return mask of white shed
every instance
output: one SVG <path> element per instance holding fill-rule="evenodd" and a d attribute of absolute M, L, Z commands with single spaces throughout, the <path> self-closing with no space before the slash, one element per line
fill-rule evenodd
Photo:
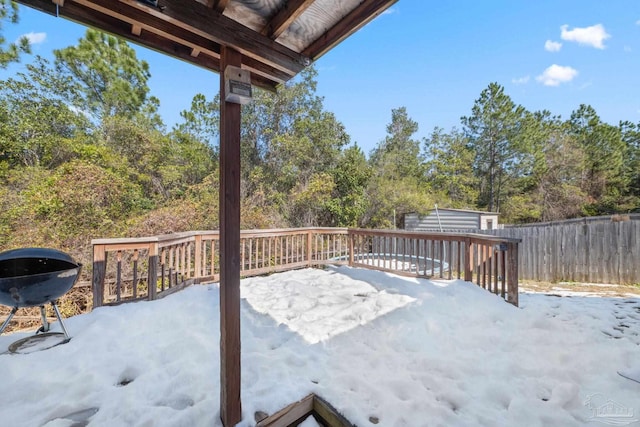
<path fill-rule="evenodd" d="M 473 210 L 440 208 L 438 209 L 433 209 L 427 214 L 423 216 L 413 213 L 405 214 L 404 221 L 404 229 L 410 231 L 426 231 L 455 230 L 487 230 L 499 228 L 498 219 L 499 213 Z"/>

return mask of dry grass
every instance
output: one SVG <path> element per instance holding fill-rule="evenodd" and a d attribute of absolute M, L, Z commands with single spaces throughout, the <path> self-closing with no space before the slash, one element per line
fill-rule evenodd
<path fill-rule="evenodd" d="M 58 300 L 58 307 L 63 318 L 65 318 L 91 311 L 93 302 L 92 297 L 91 287 L 83 283 L 79 283 Z M 25 307 L 19 309 L 7 328 L 4 333 L 26 330 L 36 330 L 41 326 L 40 313 L 39 307 Z M 4 322 L 4 320 L 9 314 L 12 308 L 0 305 L 0 322 Z M 50 304 L 46 306 L 46 314 L 50 323 L 57 320 Z"/>
<path fill-rule="evenodd" d="M 591 283 L 567 282 L 552 283 L 547 282 L 521 281 L 519 287 L 521 292 L 531 292 L 551 294 L 557 294 L 567 292 L 585 293 L 591 295 L 596 295 L 612 297 L 626 297 L 635 295 L 640 297 L 640 286 L 638 285 L 599 284 Z"/>

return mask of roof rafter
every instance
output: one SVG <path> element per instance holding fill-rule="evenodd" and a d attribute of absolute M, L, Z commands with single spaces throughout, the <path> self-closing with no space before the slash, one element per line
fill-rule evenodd
<path fill-rule="evenodd" d="M 136 0 L 86 0 L 91 2 L 107 4 L 118 3 L 125 4 L 133 8 L 143 11 L 147 14 L 208 38 L 222 45 L 232 46 L 244 55 L 266 63 L 271 66 L 294 75 L 303 69 L 309 62 L 308 58 L 256 32 L 210 8 L 205 5 L 193 0 L 163 0 L 158 3 L 158 8 L 153 8 L 140 3 Z"/>
<path fill-rule="evenodd" d="M 116 13 L 96 15 L 96 9 L 84 7 L 80 2 L 67 1 L 65 7 L 56 10 L 56 5 L 49 1 L 37 0 L 17 0 L 22 4 L 33 7 L 44 12 L 54 15 L 58 14 L 74 21 L 100 29 L 156 51 L 162 52 L 210 70 L 219 72 L 220 45 L 210 40 L 176 27 L 172 26 L 155 27 L 148 23 L 133 22 Z M 245 56 L 243 60 L 247 69 L 251 71 L 252 84 L 267 90 L 273 91 L 277 85 L 286 81 L 291 77 L 289 74 L 273 68 L 251 58 Z"/>
<path fill-rule="evenodd" d="M 278 38 L 311 4 L 313 4 L 314 0 L 291 0 L 285 2 L 284 6 L 270 21 L 262 30 L 260 33 L 274 40 Z"/>
<path fill-rule="evenodd" d="M 326 32 L 314 42 L 301 52 L 313 60 L 315 60 L 321 56 L 350 35 L 375 18 L 391 5 L 398 1 L 396 0 L 373 0 L 362 2 L 334 26 Z"/>
<path fill-rule="evenodd" d="M 341 0 L 341 8 L 330 7 L 322 0 L 216 0 L 13 0 L 19 3 L 105 31 L 133 42 L 220 73 L 220 57 L 223 47 L 229 47 L 242 55 L 242 68 L 250 71 L 252 84 L 272 90 L 278 85 L 291 79 L 308 65 L 382 12 L 398 0 Z M 296 23 L 295 31 L 288 30 Z"/>
<path fill-rule="evenodd" d="M 227 6 L 229 1 L 230 0 L 207 0 L 207 5 L 208 7 L 213 9 L 220 13 L 222 13 Z"/>
<path fill-rule="evenodd" d="M 308 58 L 258 33 L 206 6 L 194 0 L 163 0 L 155 7 L 133 0 L 65 0 L 63 7 L 59 7 L 58 13 L 63 16 L 69 16 L 67 10 L 79 6 L 107 15 L 112 16 L 129 23 L 129 28 L 136 24 L 140 25 L 142 29 L 153 28 L 160 32 L 187 39 L 188 34 L 197 35 L 221 45 L 232 46 L 244 56 L 265 64 L 266 66 L 283 72 L 291 78 L 309 64 Z M 51 0 L 17 0 L 18 2 L 43 10 L 51 11 Z M 125 34 L 117 34 L 125 37 Z"/>

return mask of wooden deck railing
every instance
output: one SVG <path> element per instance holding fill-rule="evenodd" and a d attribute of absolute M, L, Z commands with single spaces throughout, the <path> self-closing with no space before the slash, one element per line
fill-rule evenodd
<path fill-rule="evenodd" d="M 257 230 L 241 232 L 240 270 L 243 277 L 253 276 L 305 267 L 315 267 L 328 264 L 341 264 L 426 278 L 461 279 L 474 283 L 500 296 L 514 305 L 518 306 L 518 239 L 472 234 L 411 232 L 337 228 L 303 228 L 299 229 Z M 93 307 L 147 299 L 153 300 L 177 291 L 191 284 L 219 280 L 219 231 L 194 231 L 146 238 L 100 239 L 93 240 Z"/>

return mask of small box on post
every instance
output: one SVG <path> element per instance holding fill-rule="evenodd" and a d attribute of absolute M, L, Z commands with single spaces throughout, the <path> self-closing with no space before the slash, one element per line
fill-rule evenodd
<path fill-rule="evenodd" d="M 224 71 L 225 87 L 225 101 L 244 105 L 252 101 L 252 91 L 250 73 L 248 70 L 244 70 L 239 67 L 233 66 L 227 66 Z"/>

